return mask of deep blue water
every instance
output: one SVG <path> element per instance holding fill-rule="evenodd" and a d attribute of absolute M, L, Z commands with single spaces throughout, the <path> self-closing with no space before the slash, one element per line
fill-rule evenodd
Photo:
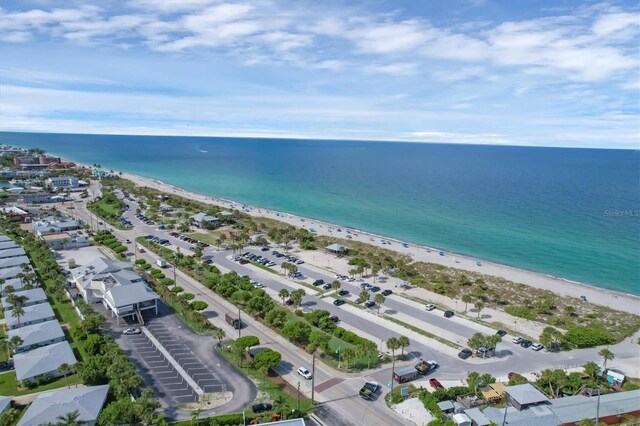
<path fill-rule="evenodd" d="M 27 147 L 39 147 L 69 159 L 156 178 L 188 190 L 306 216 L 506 264 L 640 295 L 640 151 L 517 147 L 310 140 L 125 136 L 0 133 L 0 142 Z"/>

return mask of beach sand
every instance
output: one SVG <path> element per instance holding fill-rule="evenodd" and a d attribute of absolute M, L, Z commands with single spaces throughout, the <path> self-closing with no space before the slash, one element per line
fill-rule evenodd
<path fill-rule="evenodd" d="M 408 255 L 414 260 L 438 264 L 453 268 L 495 276 L 536 288 L 549 290 L 559 295 L 579 298 L 584 295 L 588 302 L 608 307 L 616 310 L 640 315 L 640 297 L 566 280 L 561 278 L 498 264 L 445 251 L 442 256 L 439 249 L 411 244 L 407 247 L 403 246 L 401 241 L 391 238 L 373 234 L 312 219 L 252 206 L 228 200 L 190 192 L 158 180 L 123 172 L 122 177 L 130 180 L 141 186 L 147 186 L 164 192 L 178 195 L 205 203 L 231 209 L 235 208 L 255 217 L 264 217 L 284 222 L 296 227 L 314 228 L 317 234 L 336 237 L 345 239 L 350 234 L 351 239 L 393 250 Z M 391 245 L 381 245 L 381 239 L 391 242 Z M 343 232 L 336 232 L 339 227 Z"/>

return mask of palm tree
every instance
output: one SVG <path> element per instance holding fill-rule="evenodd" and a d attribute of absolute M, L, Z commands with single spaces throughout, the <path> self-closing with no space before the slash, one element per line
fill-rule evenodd
<path fill-rule="evenodd" d="M 16 349 L 22 345 L 23 343 L 23 339 L 19 336 L 12 336 L 8 341 L 9 347 L 15 354 Z"/>
<path fill-rule="evenodd" d="M 81 425 L 78 419 L 80 415 L 77 409 L 73 411 L 68 413 L 64 415 L 58 416 L 57 419 L 61 422 L 57 422 L 56 425 L 67 426 L 77 426 Z"/>
<path fill-rule="evenodd" d="M 468 303 L 472 302 L 473 301 L 473 297 L 469 294 L 465 294 L 462 296 L 462 300 L 465 304 L 465 312 L 467 312 L 468 308 Z"/>
<path fill-rule="evenodd" d="M 285 300 L 290 296 L 290 292 L 285 288 L 284 288 L 279 291 L 278 295 L 282 300 L 283 305 L 285 304 Z"/>
<path fill-rule="evenodd" d="M 3 293 L 3 286 L 5 282 L 5 280 L 0 278 L 0 295 L 4 294 Z"/>
<path fill-rule="evenodd" d="M 376 303 L 378 307 L 378 315 L 382 304 L 384 303 L 386 299 L 385 298 L 383 294 L 377 293 L 374 297 L 374 303 Z"/>
<path fill-rule="evenodd" d="M 273 400 L 273 410 L 279 414 L 281 419 L 282 417 L 283 419 L 283 414 L 286 409 L 288 408 L 287 405 L 287 401 L 285 397 L 281 394 L 278 394 Z"/>
<path fill-rule="evenodd" d="M 18 326 L 20 326 L 21 325 L 20 320 L 21 316 L 24 315 L 25 312 L 22 306 L 20 305 L 16 305 L 12 311 L 12 316 L 16 317 L 18 321 Z"/>
<path fill-rule="evenodd" d="M 599 366 L 594 362 L 587 362 L 583 367 L 585 373 L 591 377 L 595 377 L 599 370 Z"/>
<path fill-rule="evenodd" d="M 204 410 L 200 408 L 198 408 L 191 411 L 191 422 L 192 426 L 194 424 L 194 420 L 198 420 L 196 424 L 199 425 L 200 423 L 198 418 L 199 416 Z"/>
<path fill-rule="evenodd" d="M 356 358 L 357 354 L 356 348 L 354 347 L 348 347 L 343 350 L 341 355 L 346 364 L 346 370 L 348 370 L 350 361 L 351 361 Z"/>
<path fill-rule="evenodd" d="M 599 351 L 598 355 L 602 357 L 604 362 L 603 363 L 603 371 L 605 371 L 606 373 L 607 367 L 607 362 L 612 360 L 616 357 L 615 356 L 608 348 L 605 348 L 600 351 Z"/>
<path fill-rule="evenodd" d="M 213 333 L 213 338 L 218 339 L 218 346 L 221 346 L 222 342 L 222 341 L 226 336 L 226 334 L 224 330 L 220 328 L 217 328 Z"/>
<path fill-rule="evenodd" d="M 340 281 L 336 280 L 334 280 L 331 284 L 331 286 L 332 290 L 337 291 L 341 288 L 341 284 Z"/>
<path fill-rule="evenodd" d="M 474 307 L 476 308 L 477 312 L 477 317 L 479 318 L 481 310 L 483 309 L 485 305 L 484 304 L 481 300 L 479 300 L 474 303 Z"/>
<path fill-rule="evenodd" d="M 359 298 L 363 301 L 368 301 L 370 296 L 370 294 L 368 291 L 364 290 L 362 290 L 359 294 Z"/>
<path fill-rule="evenodd" d="M 65 382 L 68 388 L 70 388 L 68 381 L 68 377 L 67 379 L 68 374 L 72 372 L 72 369 L 70 365 L 66 363 L 64 363 L 59 366 L 58 371 L 58 372 L 64 376 Z"/>
<path fill-rule="evenodd" d="M 404 349 L 409 346 L 410 346 L 410 341 L 408 337 L 404 336 L 400 336 L 397 338 L 401 349 L 401 356 L 405 355 L 404 354 Z"/>
<path fill-rule="evenodd" d="M 0 350 L 2 350 L 4 351 L 6 355 L 6 359 L 8 359 L 10 358 L 10 354 L 11 346 L 8 339 L 4 338 L 3 338 L 1 339 L 0 340 Z"/>
<path fill-rule="evenodd" d="M 392 359 L 395 359 L 395 350 L 399 349 L 401 346 L 398 338 L 396 337 L 392 337 L 387 340 L 386 345 L 388 349 L 392 351 Z"/>

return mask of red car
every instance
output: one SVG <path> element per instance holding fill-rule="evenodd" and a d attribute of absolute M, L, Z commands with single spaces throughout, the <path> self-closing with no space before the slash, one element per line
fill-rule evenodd
<path fill-rule="evenodd" d="M 429 381 L 430 386 L 434 389 L 442 389 L 444 388 L 442 384 L 436 379 L 435 378 L 431 378 Z"/>

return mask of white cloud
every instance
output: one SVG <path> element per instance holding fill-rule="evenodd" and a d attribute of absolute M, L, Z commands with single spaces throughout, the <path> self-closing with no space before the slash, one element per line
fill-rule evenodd
<path fill-rule="evenodd" d="M 640 14 L 632 13 L 614 13 L 601 16 L 596 21 L 593 26 L 593 32 L 599 36 L 606 36 L 633 26 L 636 31 L 640 28 Z"/>

